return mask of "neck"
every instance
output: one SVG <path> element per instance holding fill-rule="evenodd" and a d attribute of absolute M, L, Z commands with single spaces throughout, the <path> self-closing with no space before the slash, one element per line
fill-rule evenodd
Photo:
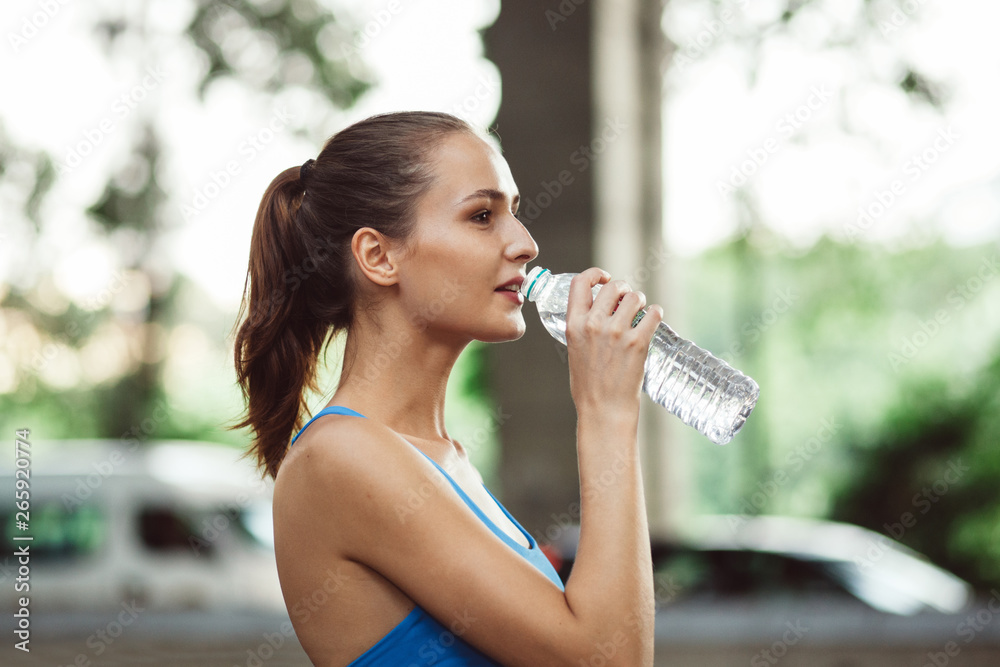
<path fill-rule="evenodd" d="M 433 334 L 429 327 L 418 327 L 402 318 L 393 317 L 383 310 L 381 327 L 360 313 L 347 336 L 341 380 L 330 404 L 344 405 L 385 424 L 399 434 L 432 441 L 449 440 L 444 423 L 444 410 L 447 382 L 455 362 L 469 340 L 447 340 Z"/>

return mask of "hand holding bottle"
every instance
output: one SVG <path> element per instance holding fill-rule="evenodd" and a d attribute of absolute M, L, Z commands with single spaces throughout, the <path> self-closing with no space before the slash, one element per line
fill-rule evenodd
<path fill-rule="evenodd" d="M 658 322 L 650 340 L 642 327 L 648 317 L 628 320 L 648 343 L 642 388 L 652 399 L 717 444 L 727 444 L 744 424 L 759 398 L 759 388 L 755 381 L 691 342 L 682 338 L 663 322 Z M 589 276 L 583 281 L 574 274 L 553 275 L 546 269 L 536 266 L 531 270 L 521 287 L 521 293 L 526 299 L 536 303 L 542 322 L 551 335 L 561 342 L 567 343 L 567 323 L 571 286 L 574 293 L 574 327 L 578 329 L 602 329 L 601 318 L 607 306 L 626 296 L 627 288 L 618 283 L 608 283 L 609 276 L 598 269 L 591 269 L 579 276 Z M 615 392 L 626 376 L 631 377 L 632 353 L 620 357 L 622 344 L 632 340 L 622 338 L 606 353 L 590 352 L 580 372 L 610 375 L 605 381 L 591 380 L 579 395 L 587 401 L 595 400 L 590 393 L 602 383 Z M 622 315 L 635 316 L 645 300 L 637 294 L 629 298 L 628 311 L 622 311 L 625 301 L 618 308 Z M 596 300 L 588 312 L 585 291 L 588 285 L 600 301 L 605 290 L 614 285 L 610 297 L 603 299 L 599 309 Z M 594 320 L 589 325 L 577 317 L 577 310 L 593 313 Z M 625 317 L 615 320 L 614 338 L 621 338 L 618 325 Z M 576 401 L 577 393 L 573 388 L 573 363 L 571 359 L 571 387 Z M 598 344 L 589 338 L 586 347 Z M 608 314 L 609 322 L 616 316 Z M 663 316 L 660 309 L 657 321 Z"/>
<path fill-rule="evenodd" d="M 599 406 L 613 410 L 637 410 L 649 344 L 662 315 L 662 308 L 653 306 L 634 328 L 632 324 L 636 314 L 646 306 L 645 295 L 632 290 L 624 281 L 609 281 L 609 273 L 597 268 L 592 268 L 573 277 L 570 285 L 566 316 L 566 329 L 571 393 L 579 411 Z M 595 297 L 591 296 L 596 285 L 604 285 Z"/>

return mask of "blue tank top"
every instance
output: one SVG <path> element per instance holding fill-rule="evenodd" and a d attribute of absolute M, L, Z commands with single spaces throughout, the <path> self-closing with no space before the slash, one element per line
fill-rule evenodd
<path fill-rule="evenodd" d="M 439 667 L 500 667 L 495 662 L 454 634 L 418 605 L 397 625 L 347 667 L 375 667 L 385 665 L 408 667 L 432 664 Z M 549 578 L 561 591 L 565 588 L 556 572 L 533 538 L 494 497 L 487 487 L 483 487 L 501 510 L 521 532 L 529 543 L 528 549 L 511 538 L 491 521 L 441 466 L 425 454 L 424 455 L 448 481 L 463 501 L 495 535 Z M 293 439 L 292 444 L 313 421 L 321 416 L 334 414 L 365 417 L 359 413 L 341 406 L 332 406 L 322 410 L 307 422 Z"/>

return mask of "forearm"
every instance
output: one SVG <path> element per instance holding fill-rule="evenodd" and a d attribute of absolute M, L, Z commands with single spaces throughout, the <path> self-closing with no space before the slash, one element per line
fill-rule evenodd
<path fill-rule="evenodd" d="M 575 616 L 586 625 L 595 629 L 594 644 L 611 642 L 626 660 L 624 664 L 651 664 L 654 602 L 649 536 L 637 442 L 638 410 L 578 409 L 577 435 L 581 488 L 581 522 L 578 549 L 572 573 L 566 587 L 567 601 Z"/>

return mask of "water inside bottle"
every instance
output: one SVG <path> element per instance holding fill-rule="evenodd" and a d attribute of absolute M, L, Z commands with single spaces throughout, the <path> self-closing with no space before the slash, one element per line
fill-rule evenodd
<path fill-rule="evenodd" d="M 665 408 L 717 444 L 727 444 L 744 424 L 757 400 L 760 390 L 754 381 L 712 354 L 679 336 L 667 325 L 661 322 L 654 333 L 645 365 L 643 390 L 656 403 Z M 533 293 L 543 325 L 561 343 L 566 344 L 566 310 L 571 274 L 552 276 L 546 281 L 541 300 Z M 592 288 L 595 298 L 602 286 Z"/>

